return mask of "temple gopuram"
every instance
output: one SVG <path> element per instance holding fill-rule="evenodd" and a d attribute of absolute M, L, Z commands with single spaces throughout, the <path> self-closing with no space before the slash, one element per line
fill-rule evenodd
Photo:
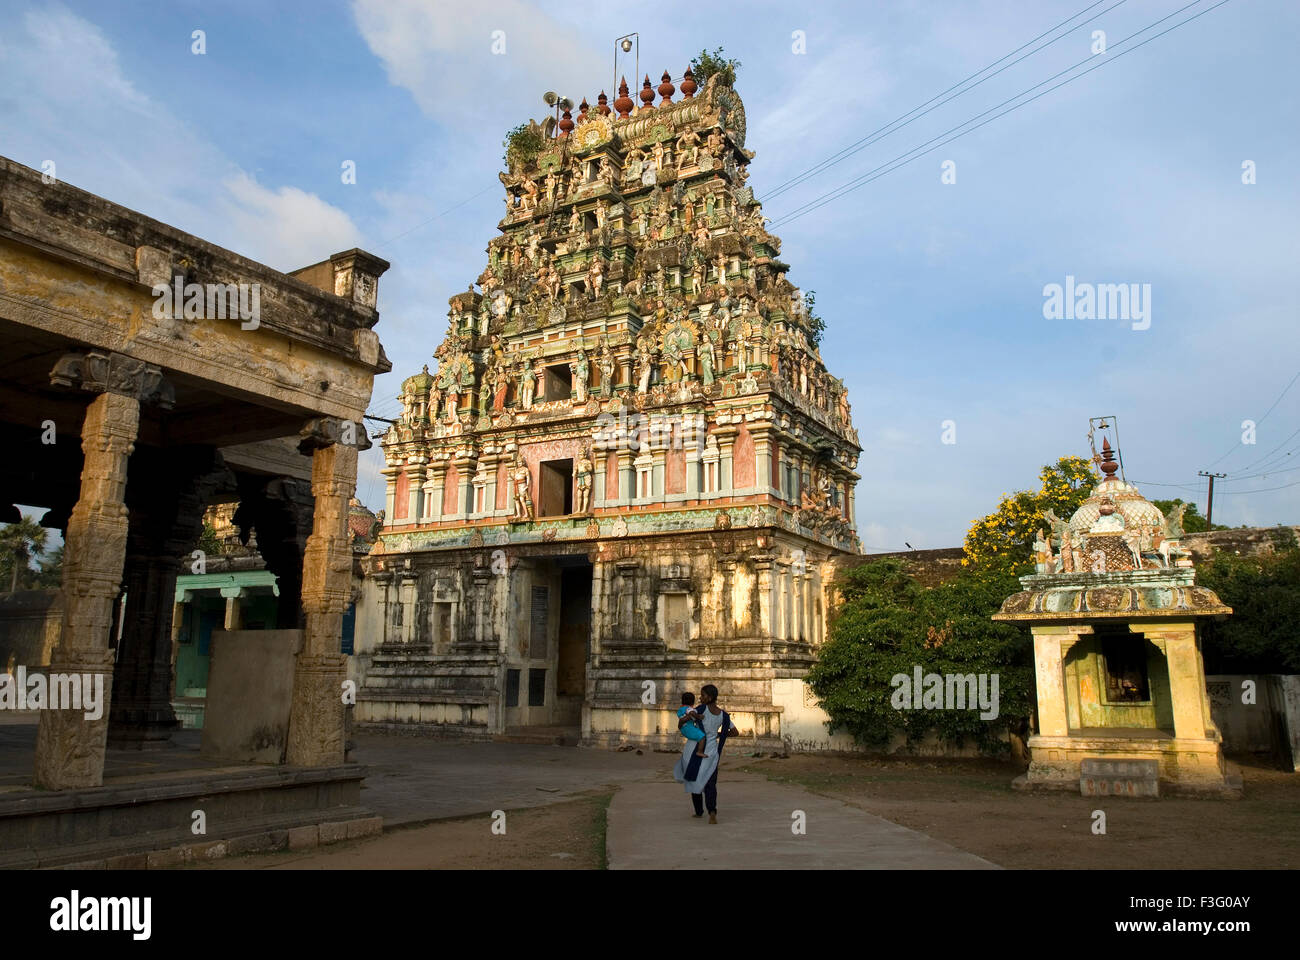
<path fill-rule="evenodd" d="M 401 415 L 381 439 L 388 487 L 384 524 L 366 564 L 366 595 L 358 621 L 358 724 L 474 736 L 557 729 L 588 744 L 678 745 L 676 714 L 681 692 L 714 682 L 740 727 L 760 745 L 780 746 L 785 699 L 810 706 L 802 680 L 824 640 L 836 564 L 859 551 L 853 503 L 859 447 L 843 382 L 829 374 L 817 349 L 820 326 L 793 285 L 750 187 L 744 106 L 733 88 L 716 75 L 701 87 L 688 70 L 677 89 L 666 71 L 656 92 L 647 75 L 636 106 L 624 82 L 611 106 L 606 97 L 513 135 L 504 174 L 505 210 L 478 281 L 451 298 L 447 331 L 429 366 L 403 381 Z"/>

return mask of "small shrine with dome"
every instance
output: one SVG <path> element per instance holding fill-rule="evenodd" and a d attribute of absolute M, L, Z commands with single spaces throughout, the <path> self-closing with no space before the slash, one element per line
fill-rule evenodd
<path fill-rule="evenodd" d="M 994 620 L 1027 623 L 1033 634 L 1037 696 L 1037 729 L 1028 742 L 1032 757 L 1028 772 L 1014 784 L 1021 788 L 1079 789 L 1082 793 L 1160 796 L 1161 792 L 1230 795 L 1241 792 L 1240 779 L 1229 774 L 1221 748 L 1222 738 L 1211 717 L 1198 624 L 1233 613 L 1211 590 L 1198 586 L 1191 553 L 1182 547 L 1182 507 L 1166 516 L 1120 476 L 1114 452 L 1106 439 L 1096 460 L 1104 477 L 1068 521 L 1048 512 L 1035 544 L 1036 573 L 1021 578 L 1023 590 L 1007 598 Z"/>

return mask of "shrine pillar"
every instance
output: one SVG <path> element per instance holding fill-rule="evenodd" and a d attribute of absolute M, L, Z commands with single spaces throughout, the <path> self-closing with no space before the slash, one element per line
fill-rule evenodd
<path fill-rule="evenodd" d="M 51 384 L 98 394 L 87 407 L 82 426 L 83 465 L 79 498 L 68 519 L 63 575 L 64 612 L 61 639 L 51 655 L 49 674 L 79 674 L 84 691 L 88 683 L 100 691 L 98 712 L 73 709 L 41 711 L 38 723 L 33 785 L 47 791 L 102 786 L 115 654 L 110 647 L 110 631 L 123 575 L 129 526 L 125 497 L 128 463 L 137 438 L 142 400 L 151 399 L 170 407 L 170 390 L 161 379 L 161 370 L 120 354 L 66 354 L 51 372 Z"/>
<path fill-rule="evenodd" d="M 312 492 L 315 498 L 313 526 L 304 551 L 302 570 L 302 604 L 305 615 L 305 629 L 301 649 L 296 658 L 286 760 L 290 765 L 322 767 L 343 764 L 345 711 L 341 688 L 346 676 L 346 657 L 340 652 L 343 615 L 349 599 L 353 558 L 348 527 L 348 503 L 355 490 L 358 448 L 338 442 L 339 422 L 328 417 L 309 422 L 299 449 L 312 454 Z"/>

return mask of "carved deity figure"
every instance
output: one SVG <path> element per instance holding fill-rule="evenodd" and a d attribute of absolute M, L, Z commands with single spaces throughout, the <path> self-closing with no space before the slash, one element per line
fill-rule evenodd
<path fill-rule="evenodd" d="M 1183 517 L 1188 505 L 1184 503 L 1178 505 L 1165 517 L 1163 527 L 1163 536 L 1166 540 L 1177 541 L 1184 535 Z"/>
<path fill-rule="evenodd" d="M 536 385 L 536 380 L 529 362 L 525 360 L 521 365 L 519 374 L 520 378 L 519 387 L 520 406 L 525 410 L 531 409 Z"/>
<path fill-rule="evenodd" d="M 452 423 L 456 422 L 457 410 L 461 397 L 462 388 L 460 382 L 463 369 L 466 365 L 464 357 L 458 355 L 451 360 L 439 378 L 438 386 L 445 389 L 447 416 L 447 422 Z"/>
<path fill-rule="evenodd" d="M 614 185 L 616 176 L 614 168 L 608 157 L 602 157 L 599 163 L 598 170 L 598 178 L 604 183 L 612 187 Z"/>
<path fill-rule="evenodd" d="M 1049 544 L 1054 541 L 1059 545 L 1060 551 L 1055 570 L 1050 572 L 1070 572 L 1065 569 L 1067 564 L 1073 567 L 1070 549 L 1068 545 L 1070 535 L 1069 531 L 1068 522 L 1058 517 L 1050 507 L 1043 515 L 1050 527 L 1052 532 Z"/>
<path fill-rule="evenodd" d="M 648 392 L 655 362 L 654 350 L 647 340 L 643 339 L 637 346 L 637 358 L 638 392 L 642 394 Z"/>
<path fill-rule="evenodd" d="M 650 234 L 651 239 L 659 240 L 668 238 L 671 217 L 666 204 L 661 204 L 656 210 L 651 221 Z"/>
<path fill-rule="evenodd" d="M 530 177 L 525 180 L 523 184 L 523 200 L 522 205 L 525 210 L 531 211 L 536 209 L 539 191 L 536 181 Z"/>
<path fill-rule="evenodd" d="M 585 514 L 591 510 L 591 492 L 593 484 L 594 468 L 588 451 L 584 451 L 577 465 L 575 476 L 575 482 L 577 497 L 576 513 Z"/>
<path fill-rule="evenodd" d="M 534 511 L 531 493 L 531 477 L 529 466 L 517 457 L 510 471 L 510 478 L 513 482 L 514 513 L 513 518 L 516 522 L 528 522 L 534 520 Z"/>
<path fill-rule="evenodd" d="M 720 127 L 714 127 L 710 132 L 707 139 L 707 147 L 710 154 L 716 158 L 720 158 L 723 154 L 725 150 L 725 140 Z"/>
<path fill-rule="evenodd" d="M 604 267 L 599 257 L 594 257 L 590 265 L 587 273 L 589 285 L 590 299 L 593 300 L 600 298 L 604 277 Z"/>
<path fill-rule="evenodd" d="M 576 205 L 572 209 L 568 224 L 570 233 L 575 234 L 580 231 L 582 224 L 582 218 Z"/>
<path fill-rule="evenodd" d="M 714 371 L 716 363 L 716 353 L 712 341 L 708 336 L 704 336 L 699 351 L 699 355 L 702 381 L 705 386 L 711 385 L 715 381 Z"/>
<path fill-rule="evenodd" d="M 598 367 L 601 378 L 601 386 L 606 396 L 612 395 L 614 384 L 614 377 L 615 361 L 612 353 L 606 342 L 601 351 L 598 361 Z"/>
<path fill-rule="evenodd" d="M 495 363 L 493 377 L 494 390 L 492 402 L 492 411 L 499 413 L 504 411 L 506 397 L 509 389 L 510 381 L 505 359 L 501 358 Z"/>
<path fill-rule="evenodd" d="M 479 417 L 487 416 L 488 409 L 496 379 L 496 371 L 490 366 L 486 366 L 481 379 L 478 399 Z"/>
<path fill-rule="evenodd" d="M 688 164 L 697 162 L 698 152 L 700 145 L 700 138 L 694 130 L 688 130 L 677 142 L 677 166 L 679 170 Z"/>
<path fill-rule="evenodd" d="M 569 364 L 576 395 L 575 403 L 586 403 L 590 369 L 589 361 L 584 349 L 579 348 L 577 359 Z"/>
<path fill-rule="evenodd" d="M 1034 543 L 1036 573 L 1042 575 L 1054 572 L 1054 559 L 1052 553 L 1050 540 L 1041 528 L 1037 532 L 1037 538 Z"/>
<path fill-rule="evenodd" d="M 1068 527 L 1063 534 L 1060 550 L 1060 555 L 1059 572 L 1066 573 L 1074 572 L 1075 568 L 1074 563 L 1074 551 L 1070 533 Z"/>
<path fill-rule="evenodd" d="M 707 265 L 703 256 L 699 256 L 695 258 L 691 276 L 692 287 L 691 291 L 693 295 L 697 295 L 702 292 L 705 286 Z"/>

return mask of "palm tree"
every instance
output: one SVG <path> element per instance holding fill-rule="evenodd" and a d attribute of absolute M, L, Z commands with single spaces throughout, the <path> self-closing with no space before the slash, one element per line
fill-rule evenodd
<path fill-rule="evenodd" d="M 24 580 L 28 580 L 34 575 L 29 563 L 35 557 L 39 557 L 44 550 L 47 539 L 47 531 L 31 518 L 24 516 L 20 521 L 5 525 L 0 531 L 0 559 L 12 566 L 11 575 L 10 592 L 17 591 L 21 572 Z"/>

